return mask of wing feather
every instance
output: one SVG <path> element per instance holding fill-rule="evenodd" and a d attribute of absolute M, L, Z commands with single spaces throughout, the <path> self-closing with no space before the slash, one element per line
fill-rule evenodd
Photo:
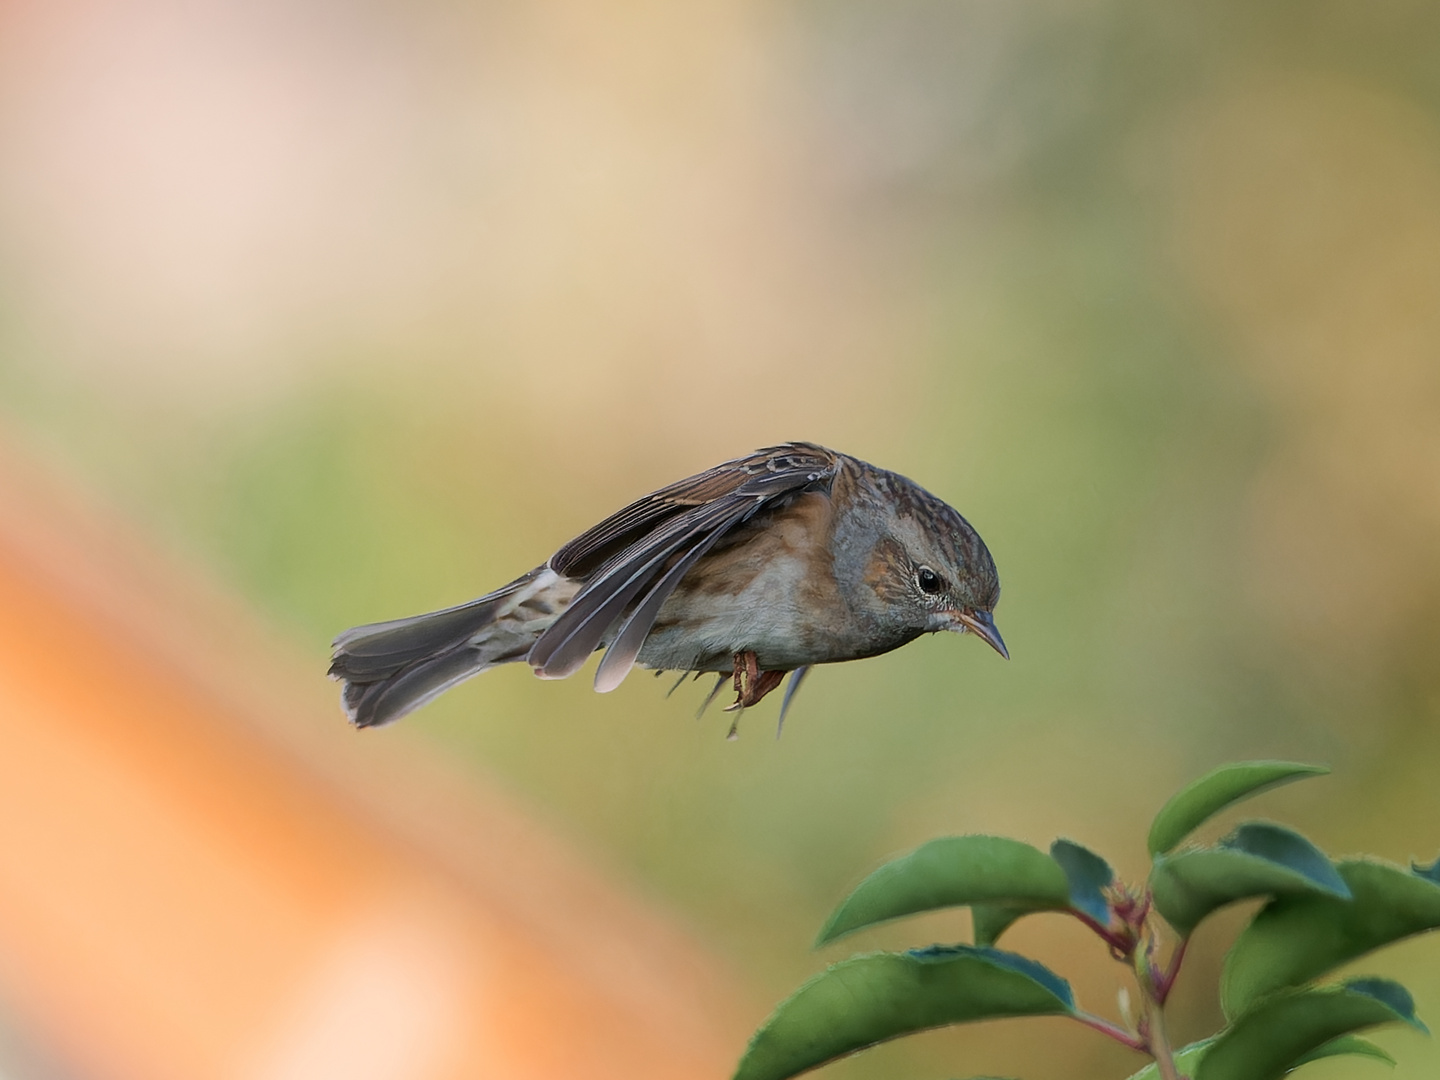
<path fill-rule="evenodd" d="M 563 678 L 575 672 L 598 646 L 626 608 L 664 566 L 665 561 L 697 537 L 715 530 L 714 526 L 736 512 L 730 504 L 717 503 L 669 522 L 654 534 L 633 544 L 603 568 L 550 627 L 539 636 L 526 660 L 544 678 Z"/>
<path fill-rule="evenodd" d="M 716 528 L 695 544 L 665 572 L 628 616 L 609 645 L 595 675 L 596 692 L 606 693 L 618 687 L 633 666 L 662 606 L 684 576 L 725 532 Z"/>
<path fill-rule="evenodd" d="M 777 726 L 777 740 L 780 738 L 786 716 L 799 687 L 811 670 L 810 665 L 805 665 L 792 670 L 781 704 Z"/>
<path fill-rule="evenodd" d="M 556 572 L 571 578 L 585 578 L 641 540 L 667 520 L 734 494 L 738 488 L 766 474 L 790 477 L 813 474 L 812 481 L 832 476 L 838 464 L 833 452 L 812 444 L 793 443 L 762 450 L 743 458 L 734 459 L 650 493 L 616 512 L 563 546 L 547 563 Z"/>
<path fill-rule="evenodd" d="M 690 568 L 721 538 L 761 510 L 790 495 L 830 483 L 840 463 L 837 455 L 811 444 L 785 444 L 727 463 L 662 489 L 626 507 L 560 549 L 547 565 L 566 576 L 590 578 L 563 614 L 537 640 L 526 660 L 545 678 L 561 678 L 573 673 L 604 640 L 619 620 L 624 621 L 597 676 L 597 688 L 613 689 L 633 664 L 662 605 Z"/>

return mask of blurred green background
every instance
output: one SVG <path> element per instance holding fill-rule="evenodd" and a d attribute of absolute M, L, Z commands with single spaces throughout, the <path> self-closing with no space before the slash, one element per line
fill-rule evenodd
<path fill-rule="evenodd" d="M 909 475 L 958 507 L 989 542 L 1005 587 L 997 616 L 1014 660 L 952 636 L 813 675 L 777 743 L 768 702 L 729 744 L 720 712 L 691 720 L 704 691 L 635 676 L 609 697 L 508 667 L 465 686 L 406 722 L 484 775 L 497 775 L 602 863 L 675 908 L 751 984 L 758 1016 L 822 962 L 807 946 L 833 902 L 881 859 L 940 833 L 995 830 L 1041 843 L 1064 833 L 1138 871 L 1148 817 L 1174 786 L 1227 758 L 1274 756 L 1332 763 L 1336 775 L 1270 796 L 1256 810 L 1294 822 L 1328 850 L 1433 859 L 1440 830 L 1440 14 L 1434 4 L 857 2 L 505 5 L 78 2 L 0 8 L 0 418 L 13 442 L 102 493 L 173 552 L 241 591 L 319 679 L 339 629 L 466 600 L 514 577 L 610 510 L 662 483 L 785 438 L 813 439 Z M 833 1076 L 1121 1076 L 1139 1063 L 1059 1021 L 1017 1021 L 897 1043 L 832 1068 Z M 1071 977 L 1090 1008 L 1111 1013 L 1117 975 L 1078 927 L 1031 919 L 1012 938 Z M 1219 1020 L 1208 990 L 1234 915 L 1203 931 L 1177 998 L 1177 1037 L 1194 1038 Z M 1440 940 L 1399 946 L 1359 965 L 1406 981 L 1431 1024 L 1440 1023 Z M 1402 1078 L 1435 1076 L 1440 1050 L 1411 1033 L 1381 1033 Z M 922 943 L 964 933 L 960 915 L 874 931 L 860 946 Z M 1369 1075 L 1369 1062 L 1314 1065 L 1315 1078 Z"/>

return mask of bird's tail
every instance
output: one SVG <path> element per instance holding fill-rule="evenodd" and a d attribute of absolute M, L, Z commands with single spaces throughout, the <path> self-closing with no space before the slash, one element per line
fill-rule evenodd
<path fill-rule="evenodd" d="M 479 599 L 452 608 L 403 619 L 354 627 L 335 638 L 329 676 L 342 682 L 342 707 L 356 727 L 378 726 L 395 721 L 460 682 L 494 666 L 523 659 L 538 636 L 568 604 L 575 588 L 544 566 Z"/>

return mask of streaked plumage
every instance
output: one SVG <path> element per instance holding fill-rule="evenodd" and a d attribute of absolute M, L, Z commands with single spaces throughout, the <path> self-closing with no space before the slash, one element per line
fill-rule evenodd
<path fill-rule="evenodd" d="M 970 629 L 1007 655 L 991 616 L 1000 588 L 992 559 L 981 538 L 954 509 L 905 478 L 810 443 L 791 443 L 731 461 L 642 497 L 561 547 L 545 564 L 484 597 L 443 611 L 350 629 L 335 639 L 330 675 L 342 681 L 345 712 L 360 728 L 392 722 L 459 682 L 497 664 L 524 660 L 543 678 L 563 678 L 575 673 L 598 648 L 606 649 L 594 677 L 597 691 L 617 687 L 634 665 L 671 671 L 728 673 L 734 678 L 738 706 L 754 705 L 793 670 L 781 714 L 810 665 L 868 657 L 899 647 L 925 632 Z"/>

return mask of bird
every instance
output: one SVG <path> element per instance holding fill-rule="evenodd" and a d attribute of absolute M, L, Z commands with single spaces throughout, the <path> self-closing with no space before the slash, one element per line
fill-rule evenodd
<path fill-rule="evenodd" d="M 780 712 L 780 725 L 802 680 L 813 666 L 879 656 L 934 631 L 971 632 L 1008 660 L 1009 653 L 992 616 L 1001 591 L 995 564 L 982 538 L 954 508 L 905 477 L 810 442 L 789 442 L 734 459 L 642 496 L 564 545 L 540 566 L 476 600 L 430 613 L 354 627 L 334 638 L 330 677 L 341 682 L 343 711 L 357 729 L 390 724 L 470 677 L 501 664 L 524 661 L 543 679 L 564 679 L 580 669 L 594 651 L 605 649 L 593 680 L 598 693 L 614 690 L 634 667 L 717 677 L 706 706 L 729 680 L 737 696 L 727 710 L 739 712 L 757 704 L 791 674 Z"/>

